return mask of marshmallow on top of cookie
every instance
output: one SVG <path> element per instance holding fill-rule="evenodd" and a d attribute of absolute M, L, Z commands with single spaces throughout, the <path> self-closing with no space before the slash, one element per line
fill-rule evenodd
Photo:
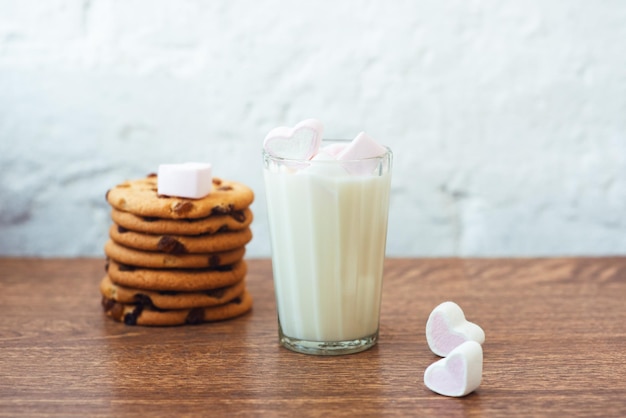
<path fill-rule="evenodd" d="M 171 196 L 194 199 L 198 199 L 206 196 L 211 193 L 212 185 L 212 167 L 210 163 L 188 162 L 180 164 L 160 164 L 158 170 L 158 194 L 161 195 Z"/>

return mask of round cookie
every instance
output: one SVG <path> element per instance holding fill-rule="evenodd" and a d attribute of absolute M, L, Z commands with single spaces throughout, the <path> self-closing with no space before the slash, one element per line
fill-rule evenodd
<path fill-rule="evenodd" d="M 184 309 L 222 305 L 241 295 L 245 289 L 245 279 L 233 285 L 215 289 L 191 292 L 155 291 L 125 287 L 113 283 L 107 274 L 102 280 L 100 284 L 100 289 L 102 296 L 120 303 L 129 304 L 139 304 L 159 310 Z"/>
<path fill-rule="evenodd" d="M 161 252 L 151 252 L 138 250 L 129 248 L 116 243 L 112 240 L 108 240 L 104 245 L 105 254 L 112 259 L 124 264 L 135 266 L 154 268 L 194 268 L 215 267 L 233 264 L 243 258 L 245 254 L 245 247 L 236 248 L 231 250 L 211 253 L 199 254 L 169 254 Z"/>
<path fill-rule="evenodd" d="M 155 234 L 191 235 L 210 234 L 227 231 L 235 231 L 248 228 L 253 219 L 253 212 L 248 208 L 238 211 L 234 211 L 226 215 L 212 215 L 202 218 L 177 220 L 152 217 L 145 217 L 122 211 L 112 208 L 111 215 L 112 220 L 117 224 L 127 229 L 134 231 Z"/>
<path fill-rule="evenodd" d="M 243 291 L 242 295 L 225 304 L 211 307 L 175 310 L 157 310 L 141 305 L 123 304 L 107 298 L 103 297 L 102 302 L 102 306 L 106 315 L 120 322 L 130 325 L 157 326 L 170 326 L 218 321 L 229 319 L 242 315 L 251 309 L 253 301 L 251 296 L 247 290 Z"/>
<path fill-rule="evenodd" d="M 211 253 L 224 251 L 242 247 L 248 243 L 252 238 L 250 227 L 240 231 L 224 232 L 216 234 L 207 234 L 195 236 L 173 235 L 160 235 L 148 234 L 132 231 L 117 225 L 112 225 L 109 231 L 109 235 L 111 239 L 121 245 L 135 249 L 155 252 L 156 251 L 171 254 L 182 254 Z"/>
<path fill-rule="evenodd" d="M 164 291 L 178 291 L 193 292 L 230 286 L 243 280 L 247 273 L 247 265 L 244 259 L 231 265 L 214 268 L 196 269 L 157 269 L 141 268 L 117 263 L 113 260 L 109 260 L 106 267 L 108 275 L 112 282 L 127 287 L 142 289 Z"/>
<path fill-rule="evenodd" d="M 158 195 L 157 175 L 151 175 L 145 178 L 127 181 L 107 190 L 106 198 L 110 205 L 119 210 L 128 212 L 141 216 L 175 219 L 196 218 L 202 218 L 212 215 L 227 214 L 247 208 L 254 201 L 254 195 L 251 189 L 240 183 L 214 178 L 212 190 L 207 196 L 197 199 L 191 199 Z"/>

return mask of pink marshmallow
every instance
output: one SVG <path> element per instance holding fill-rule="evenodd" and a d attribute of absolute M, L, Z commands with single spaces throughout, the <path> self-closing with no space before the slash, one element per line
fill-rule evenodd
<path fill-rule="evenodd" d="M 211 192 L 212 186 L 212 168 L 211 164 L 205 163 L 196 163 L 191 162 L 180 164 L 160 164 L 158 171 L 158 195 L 164 195 L 195 199 L 201 198 L 206 196 Z"/>
<path fill-rule="evenodd" d="M 446 358 L 443 358 L 430 365 L 425 371 L 424 376 L 424 384 L 431 390 L 441 395 L 453 397 L 462 397 L 472 392 L 478 388 L 482 380 L 483 358 L 482 346 L 477 341 L 466 341 L 451 351 Z"/>
<path fill-rule="evenodd" d="M 387 152 L 386 148 L 380 145 L 373 139 L 361 131 L 354 140 L 347 144 L 343 150 L 337 154 L 336 158 L 341 161 L 345 161 L 344 165 L 346 170 L 355 175 L 365 175 L 372 174 L 377 167 L 380 161 L 375 158 L 383 155 Z"/>
<path fill-rule="evenodd" d="M 480 344 L 484 343 L 485 337 L 484 331 L 477 325 L 466 320 L 465 316 L 462 310 L 456 303 L 448 301 L 437 306 L 431 313 L 427 321 L 426 328 L 426 336 L 429 347 L 437 355 L 444 357 L 459 345 L 467 341 L 474 341 Z"/>
<path fill-rule="evenodd" d="M 387 149 L 379 144 L 372 138 L 367 135 L 363 132 L 360 132 L 354 140 L 349 143 L 337 156 L 337 160 L 356 160 L 377 157 L 386 153 Z"/>

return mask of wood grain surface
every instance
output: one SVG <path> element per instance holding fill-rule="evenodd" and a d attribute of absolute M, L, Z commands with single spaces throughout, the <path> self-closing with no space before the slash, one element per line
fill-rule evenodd
<path fill-rule="evenodd" d="M 368 352 L 338 357 L 316 357 L 291 352 L 277 345 L 277 326 L 270 261 L 249 259 L 248 287 L 255 299 L 253 311 L 239 319 L 211 324 L 170 328 L 129 327 L 106 318 L 101 311 L 98 284 L 104 272 L 104 259 L 0 259 L 0 416 L 154 416 L 448 416 L 626 416 L 626 258 L 497 259 L 493 260 L 455 259 L 387 259 L 379 344 Z M 452 299 L 463 308 L 468 318 L 485 329 L 483 382 L 477 391 L 463 398 L 447 398 L 430 392 L 423 384 L 423 371 L 438 358 L 429 351 L 423 330 L 428 316 L 437 303 Z"/>

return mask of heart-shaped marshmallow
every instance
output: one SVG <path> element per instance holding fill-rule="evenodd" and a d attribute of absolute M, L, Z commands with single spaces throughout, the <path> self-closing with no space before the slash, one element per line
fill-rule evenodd
<path fill-rule="evenodd" d="M 431 312 L 426 325 L 426 336 L 428 344 L 433 353 L 443 357 L 447 356 L 451 351 L 461 344 L 467 341 L 474 341 L 480 344 L 484 343 L 485 337 L 484 331 L 477 325 L 466 320 L 465 316 L 462 310 L 456 303 L 448 301 L 439 305 Z"/>
<path fill-rule="evenodd" d="M 425 370 L 424 377 L 424 383 L 431 390 L 441 395 L 455 397 L 462 397 L 474 391 L 480 385 L 482 378 L 483 356 L 482 346 L 477 341 L 466 341 L 457 347 L 449 353 L 448 357 L 441 359 L 432 364 Z"/>
<path fill-rule="evenodd" d="M 267 135 L 264 140 L 264 148 L 267 153 L 275 157 L 300 160 L 309 160 L 316 154 L 320 146 L 323 132 L 323 126 L 321 122 L 315 119 L 307 119 L 296 124 L 293 128 L 283 127 L 273 128 Z"/>

